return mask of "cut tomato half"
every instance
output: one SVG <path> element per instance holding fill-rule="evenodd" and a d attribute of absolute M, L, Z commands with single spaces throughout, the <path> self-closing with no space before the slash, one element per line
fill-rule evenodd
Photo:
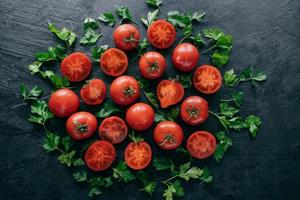
<path fill-rule="evenodd" d="M 127 125 L 126 124 L 122 118 L 115 116 L 111 116 L 113 117 L 109 117 L 103 120 L 99 128 L 99 134 L 101 139 L 106 140 L 112 143 L 112 144 L 116 144 L 121 142 L 126 138 L 128 131 Z"/>
<path fill-rule="evenodd" d="M 106 93 L 106 87 L 104 82 L 100 79 L 91 79 L 93 80 L 88 80 L 85 85 L 81 88 L 80 93 L 80 95 L 82 99 L 84 102 L 85 103 L 89 105 L 100 105 L 103 101 L 105 99 Z"/>
<path fill-rule="evenodd" d="M 181 83 L 177 82 L 174 80 L 162 80 L 159 84 L 157 88 L 157 96 L 160 102 L 160 104 L 162 108 L 166 108 L 169 106 L 177 104 L 183 97 L 184 95 L 184 88 Z"/>
<path fill-rule="evenodd" d="M 136 170 L 140 170 L 145 168 L 150 164 L 152 157 L 152 151 L 150 145 L 146 142 L 142 141 L 142 142 L 135 143 L 133 142 L 129 143 L 125 150 L 125 161 L 127 165 L 131 168 Z"/>
<path fill-rule="evenodd" d="M 106 74 L 110 76 L 114 76 L 114 77 L 122 75 L 127 69 L 128 65 L 128 60 L 127 56 L 122 50 L 115 48 L 110 48 L 103 53 L 100 59 L 100 64 L 102 71 Z"/>

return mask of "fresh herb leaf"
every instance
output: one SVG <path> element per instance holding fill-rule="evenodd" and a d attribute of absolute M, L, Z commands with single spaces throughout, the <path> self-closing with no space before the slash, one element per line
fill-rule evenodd
<path fill-rule="evenodd" d="M 45 136 L 43 147 L 47 153 L 49 153 L 57 149 L 60 143 L 60 136 L 49 132 L 47 132 L 46 137 Z"/>
<path fill-rule="evenodd" d="M 205 17 L 206 13 L 204 12 L 193 12 L 195 13 L 190 14 L 192 13 L 188 13 L 188 15 L 191 21 L 201 22 L 204 17 Z"/>
<path fill-rule="evenodd" d="M 120 24 L 124 21 L 127 20 L 125 21 L 130 21 L 134 23 L 135 23 L 133 19 L 132 15 L 128 7 L 122 6 L 117 6 L 116 10 L 117 14 L 117 15 L 121 17 Z"/>
<path fill-rule="evenodd" d="M 206 183 L 209 183 L 213 181 L 213 177 L 211 176 L 209 171 L 207 167 L 206 167 L 202 169 L 203 173 L 202 174 L 199 178 L 200 180 Z"/>
<path fill-rule="evenodd" d="M 175 10 L 176 11 L 169 11 L 167 14 L 167 20 L 175 26 L 182 28 L 186 27 L 187 25 L 191 24 L 191 19 L 186 15 Z"/>
<path fill-rule="evenodd" d="M 184 86 L 182 87 L 189 89 L 187 88 L 191 88 L 192 84 L 192 75 L 190 74 L 182 74 L 178 76 L 180 83 Z"/>
<path fill-rule="evenodd" d="M 111 177 L 102 177 L 98 176 L 100 177 L 94 177 L 87 181 L 91 184 L 90 185 L 89 197 L 93 197 L 93 196 L 102 194 L 102 187 L 107 188 L 113 185 L 113 183 Z"/>
<path fill-rule="evenodd" d="M 113 177 L 120 181 L 122 181 L 126 183 L 132 181 L 133 179 L 134 181 L 136 177 L 134 175 L 127 166 L 125 162 L 123 161 L 122 161 L 114 168 L 113 169 Z"/>
<path fill-rule="evenodd" d="M 238 116 L 239 117 L 234 117 L 230 119 L 227 120 L 228 124 L 229 129 L 230 128 L 238 131 L 244 128 L 246 128 L 246 126 L 245 122 L 243 118 Z"/>
<path fill-rule="evenodd" d="M 193 41 L 194 45 L 197 45 L 195 46 L 200 47 L 204 45 L 205 43 L 205 41 L 204 41 L 200 32 L 199 32 L 195 35 L 191 35 L 189 38 Z"/>
<path fill-rule="evenodd" d="M 235 85 L 239 82 L 239 79 L 235 73 L 234 69 L 229 69 L 231 70 L 226 71 L 224 75 L 224 79 L 225 85 L 231 87 Z"/>
<path fill-rule="evenodd" d="M 85 18 L 83 27 L 84 31 L 87 31 L 89 29 L 94 29 L 92 30 L 98 29 L 99 26 L 95 19 L 88 17 L 86 18 Z"/>
<path fill-rule="evenodd" d="M 148 193 L 151 197 L 153 193 L 155 191 L 156 185 L 157 185 L 155 181 L 149 181 L 149 177 L 147 173 L 145 171 L 141 170 L 136 173 L 136 177 L 143 182 L 144 186 L 140 191 L 144 191 Z"/>
<path fill-rule="evenodd" d="M 28 66 L 28 70 L 29 69 L 31 74 L 33 75 L 39 72 L 40 72 L 40 67 L 41 69 L 42 62 L 38 61 L 36 61 L 34 62 Z"/>
<path fill-rule="evenodd" d="M 154 21 L 157 19 L 158 19 L 158 15 L 159 11 L 158 9 L 155 10 L 151 12 L 151 11 L 148 12 L 147 17 L 148 18 L 144 17 L 141 17 L 141 20 L 143 24 L 147 27 Z"/>
<path fill-rule="evenodd" d="M 222 30 L 215 28 L 207 28 L 202 30 L 204 36 L 211 39 L 215 40 L 219 40 L 217 39 L 224 34 Z"/>
<path fill-rule="evenodd" d="M 84 182 L 88 181 L 87 174 L 87 172 L 85 171 L 80 171 L 82 172 L 79 171 L 72 174 L 72 175 L 75 181 L 78 182 Z"/>
<path fill-rule="evenodd" d="M 254 138 L 256 137 L 257 133 L 259 130 L 260 124 L 261 126 L 261 121 L 260 117 L 253 115 L 251 115 L 247 117 L 245 121 L 247 125 L 247 126 L 249 129 L 251 137 Z"/>
<path fill-rule="evenodd" d="M 227 51 L 231 50 L 233 41 L 232 36 L 230 35 L 221 34 L 218 38 L 216 43 L 215 46 L 217 48 L 219 48 L 223 50 Z"/>
<path fill-rule="evenodd" d="M 112 114 L 116 113 L 120 113 L 121 111 L 116 105 L 111 102 L 105 102 L 102 106 L 102 107 L 99 112 L 97 112 L 95 116 L 101 118 L 105 118 L 111 115 Z"/>
<path fill-rule="evenodd" d="M 146 0 L 146 3 L 150 6 L 160 9 L 160 7 L 162 4 L 162 0 Z"/>
<path fill-rule="evenodd" d="M 223 116 L 231 117 L 238 113 L 239 111 L 238 109 L 229 105 L 228 102 L 221 102 L 220 107 L 220 114 L 225 115 Z"/>
<path fill-rule="evenodd" d="M 155 113 L 155 117 L 154 120 L 157 124 L 158 123 L 162 121 L 167 121 L 168 120 L 164 114 L 160 112 L 156 112 L 158 113 Z"/>
<path fill-rule="evenodd" d="M 230 58 L 230 52 L 228 51 L 221 51 L 218 50 L 214 51 L 214 52 L 211 57 L 212 59 L 213 64 L 219 67 L 223 66 L 223 65 L 227 64 Z"/>
<path fill-rule="evenodd" d="M 102 33 L 98 33 L 94 30 L 90 28 L 88 28 L 85 32 L 83 36 L 80 40 L 80 44 L 85 45 L 90 45 L 88 46 L 96 44 L 98 39 L 103 35 Z"/>
<path fill-rule="evenodd" d="M 174 187 L 176 191 L 174 195 L 177 197 L 183 197 L 185 195 L 184 190 L 182 186 L 180 181 L 178 180 L 176 180 L 173 184 Z"/>
<path fill-rule="evenodd" d="M 153 160 L 153 166 L 156 170 L 160 171 L 162 170 L 171 169 L 175 167 L 173 161 L 171 159 L 163 157 L 155 157 Z"/>
<path fill-rule="evenodd" d="M 28 120 L 28 121 L 39 124 L 44 126 L 46 121 L 49 119 L 54 117 L 54 115 L 49 111 L 47 103 L 44 101 L 36 100 L 31 106 L 31 114 Z"/>
<path fill-rule="evenodd" d="M 36 86 L 33 87 L 30 91 L 26 88 L 24 84 L 20 84 L 19 87 L 19 91 L 22 97 L 22 99 L 24 102 L 27 101 L 37 100 L 43 92 L 44 91 L 40 88 Z"/>
<path fill-rule="evenodd" d="M 192 35 L 192 24 L 191 23 L 187 25 L 183 28 L 183 35 L 184 37 L 188 37 L 188 36 Z"/>
<path fill-rule="evenodd" d="M 169 113 L 168 111 L 166 114 L 167 119 L 170 121 L 176 121 L 176 117 L 177 118 L 179 114 L 180 109 L 177 105 L 177 107 L 171 109 Z"/>
<path fill-rule="evenodd" d="M 53 33 L 60 39 L 63 41 L 65 41 L 68 46 L 73 46 L 71 45 L 75 42 L 76 38 L 76 34 L 73 32 L 65 28 L 60 29 L 62 30 L 57 29 L 55 25 L 53 23 L 49 23 L 48 25 L 48 29 Z"/>
<path fill-rule="evenodd" d="M 132 129 L 130 134 L 128 136 L 134 143 L 138 143 L 142 141 L 144 141 L 144 140 L 140 135 L 136 136 L 134 130 Z"/>
<path fill-rule="evenodd" d="M 241 82 L 247 81 L 251 81 L 253 86 L 257 86 L 257 83 L 255 82 L 260 82 L 266 80 L 267 77 L 266 74 L 265 74 L 261 72 L 255 72 L 252 67 L 251 67 L 244 69 L 241 74 L 239 79 L 240 79 Z"/>
<path fill-rule="evenodd" d="M 74 142 L 70 136 L 66 136 L 62 138 L 61 143 L 64 148 L 64 149 L 67 153 L 71 148 L 72 147 L 74 146 Z"/>
<path fill-rule="evenodd" d="M 105 23 L 109 26 L 113 27 L 116 21 L 116 20 L 113 14 L 109 12 L 101 14 L 98 18 L 99 20 Z"/>
<path fill-rule="evenodd" d="M 98 62 L 96 63 L 100 62 L 100 59 L 102 55 L 109 47 L 108 45 L 100 45 L 102 46 L 97 46 L 92 49 L 92 58 L 93 62 Z"/>
<path fill-rule="evenodd" d="M 173 200 L 173 196 L 177 197 L 181 197 L 184 196 L 184 191 L 182 185 L 181 187 L 181 182 L 177 180 L 173 183 L 171 183 L 167 185 L 167 189 L 165 190 L 163 195 L 165 198 L 165 200 Z"/>
<path fill-rule="evenodd" d="M 83 166 L 85 164 L 82 158 L 78 158 L 74 159 L 72 164 L 74 165 L 72 166 Z"/>
<path fill-rule="evenodd" d="M 234 103 L 237 107 L 240 107 L 244 100 L 244 93 L 242 92 L 234 92 L 236 93 L 232 93 L 231 96 Z"/>
<path fill-rule="evenodd" d="M 140 78 L 138 81 L 139 85 L 141 89 L 148 89 L 150 87 L 150 83 L 149 80 L 143 79 L 145 78 Z"/>
<path fill-rule="evenodd" d="M 224 131 L 221 131 L 215 134 L 215 135 L 217 139 L 220 142 L 217 145 L 214 155 L 216 162 L 220 162 L 224 155 L 227 151 L 230 146 L 232 146 L 232 139 L 227 136 L 226 135 Z"/>
<path fill-rule="evenodd" d="M 70 83 L 66 77 L 63 77 L 54 73 L 53 71 L 48 70 L 44 72 L 40 71 L 41 74 L 43 78 L 48 78 L 51 82 L 56 88 L 65 88 L 70 86 Z"/>
<path fill-rule="evenodd" d="M 178 176 L 182 178 L 187 181 L 189 181 L 191 179 L 199 179 L 199 177 L 203 174 L 203 170 L 197 167 L 191 167 L 190 165 L 191 163 L 189 162 L 181 165 L 180 164 L 179 171 L 180 169 Z"/>
<path fill-rule="evenodd" d="M 165 200 L 173 200 L 173 194 L 177 193 L 176 192 L 176 190 L 174 186 L 175 185 L 170 184 L 172 185 L 168 185 L 166 190 L 164 191 L 163 195 L 165 198 Z"/>
<path fill-rule="evenodd" d="M 40 62 L 44 62 L 58 60 L 62 60 L 66 55 L 66 50 L 63 46 L 59 45 L 55 46 L 57 47 L 49 47 L 47 52 L 37 52 L 35 55 L 36 60 Z"/>
<path fill-rule="evenodd" d="M 61 154 L 57 159 L 59 160 L 61 164 L 64 164 L 68 166 L 69 167 L 73 164 L 75 153 L 76 155 L 76 151 L 74 150 L 73 150 L 70 152 Z"/>
<path fill-rule="evenodd" d="M 148 93 L 144 91 L 144 93 L 148 102 L 156 108 L 158 109 L 159 108 L 157 100 L 155 94 L 154 94 L 150 92 L 148 92 Z"/>

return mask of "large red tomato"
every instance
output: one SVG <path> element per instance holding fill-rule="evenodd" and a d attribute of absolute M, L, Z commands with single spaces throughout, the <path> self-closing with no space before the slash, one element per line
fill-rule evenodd
<path fill-rule="evenodd" d="M 152 51 L 145 53 L 140 59 L 139 64 L 139 68 L 141 73 L 144 78 L 151 79 L 156 79 L 162 76 L 166 68 L 166 61 L 164 57 L 159 53 L 154 51 Z"/>
<path fill-rule="evenodd" d="M 196 47 L 189 43 L 181 43 L 183 44 L 179 44 L 174 50 L 172 54 L 172 62 L 175 68 L 181 71 L 186 72 L 191 71 L 197 64 L 200 57 L 200 55 L 198 50 Z"/>
<path fill-rule="evenodd" d="M 154 111 L 152 107 L 145 103 L 135 103 L 135 104 L 128 108 L 126 112 L 126 120 L 128 124 L 132 129 L 140 131 L 148 129 L 152 124 L 154 121 Z"/>
<path fill-rule="evenodd" d="M 100 79 L 94 79 L 87 81 L 85 85 L 84 84 L 80 91 L 80 95 L 82 99 L 86 104 L 91 105 L 100 105 L 103 101 L 105 99 L 106 93 L 106 87 L 104 82 Z"/>
<path fill-rule="evenodd" d="M 115 30 L 113 34 L 113 38 L 115 43 L 117 47 L 125 51 L 132 50 L 136 48 L 139 42 L 140 38 L 140 33 L 139 31 L 134 25 L 130 24 L 121 24 L 123 25 L 119 25 Z"/>

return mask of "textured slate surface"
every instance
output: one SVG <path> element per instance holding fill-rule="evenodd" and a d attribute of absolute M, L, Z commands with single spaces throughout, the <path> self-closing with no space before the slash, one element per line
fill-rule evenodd
<path fill-rule="evenodd" d="M 165 0 L 165 4 L 162 8 L 163 18 L 168 10 L 194 11 L 200 9 L 209 13 L 200 27 L 209 26 L 220 27 L 234 36 L 234 46 L 229 66 L 239 70 L 251 64 L 268 75 L 268 80 L 254 91 L 249 84 L 243 84 L 237 89 L 245 92 L 246 100 L 242 110 L 242 114 L 256 113 L 262 117 L 263 123 L 262 128 L 256 140 L 251 140 L 247 132 L 232 133 L 234 144 L 219 166 L 212 160 L 197 163 L 210 166 L 215 182 L 209 186 L 196 183 L 185 185 L 186 195 L 184 199 L 231 199 L 300 199 L 300 182 L 299 178 L 300 148 L 299 135 L 300 131 L 300 71 L 299 67 L 300 57 L 300 2 L 296 0 L 228 0 L 224 1 L 216 0 Z M 44 153 L 41 147 L 43 135 L 41 129 L 30 124 L 26 120 L 30 109 L 20 102 L 17 89 L 21 81 L 28 86 L 39 85 L 44 88 L 48 95 L 52 86 L 37 77 L 33 77 L 28 73 L 27 65 L 33 61 L 33 52 L 45 50 L 47 46 L 53 46 L 57 42 L 47 29 L 46 22 L 53 21 L 59 26 L 66 26 L 80 34 L 84 16 L 96 17 L 101 12 L 114 10 L 114 5 L 127 5 L 133 12 L 136 20 L 147 12 L 147 6 L 143 1 L 123 0 L 98 1 L 68 0 L 55 1 L 35 0 L 1 0 L 0 5 L 0 103 L 1 107 L 0 118 L 1 133 L 0 138 L 0 199 L 10 200 L 33 199 L 57 199 L 64 200 L 87 199 L 87 188 L 75 183 L 72 179 L 70 170 L 59 164 L 54 155 L 50 156 Z M 145 199 L 147 195 L 137 192 L 140 186 L 137 182 L 126 186 L 120 184 L 105 192 L 100 199 Z M 194 130 L 201 128 L 216 131 L 218 127 L 214 119 L 210 119 L 204 126 L 192 129 L 185 126 L 185 133 L 189 134 Z M 102 25 L 104 36 L 98 44 L 111 44 L 111 28 Z M 229 91 L 224 89 L 222 92 L 208 99 L 213 104 Z M 104 77 L 95 65 L 92 76 L 104 78 L 109 85 L 110 79 Z M 137 74 L 137 63 L 130 65 L 129 74 Z M 153 199 L 161 199 L 162 188 L 160 186 Z M 63 121 L 55 131 L 64 135 Z M 122 157 L 121 153 L 126 144 L 117 147 L 119 151 L 118 160 Z M 151 142 L 151 131 L 142 134 Z M 209 62 L 207 57 L 202 57 L 199 64 Z M 89 48 L 77 46 L 79 50 L 89 52 Z M 160 151 L 153 145 L 154 153 L 165 154 Z M 167 176 L 166 174 L 153 174 L 154 177 Z M 173 48 L 163 52 L 166 56 L 171 52 Z M 173 74 L 171 65 L 167 73 Z M 140 25 L 140 29 L 145 34 L 145 28 Z M 52 124 L 59 123 L 55 120 Z"/>

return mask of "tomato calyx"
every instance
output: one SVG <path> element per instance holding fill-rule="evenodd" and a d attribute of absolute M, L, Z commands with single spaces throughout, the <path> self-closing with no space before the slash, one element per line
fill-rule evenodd
<path fill-rule="evenodd" d="M 128 87 L 123 89 L 123 93 L 126 97 L 133 96 L 135 93 L 135 91 L 132 86 L 128 86 Z"/>
<path fill-rule="evenodd" d="M 75 126 L 76 130 L 78 130 L 80 133 L 85 134 L 88 130 L 88 125 L 86 124 L 82 124 L 77 121 L 74 121 L 73 124 Z"/>
<path fill-rule="evenodd" d="M 159 143 L 160 146 L 164 146 L 167 142 L 170 142 L 172 144 L 176 144 L 177 142 L 172 134 L 166 134 L 162 142 Z"/>
<path fill-rule="evenodd" d="M 138 40 L 134 38 L 135 33 L 133 32 L 131 32 L 129 36 L 124 39 L 124 43 L 130 43 L 133 47 L 134 43 L 138 42 Z"/>
<path fill-rule="evenodd" d="M 186 111 L 189 115 L 189 119 L 192 118 L 198 118 L 200 111 L 200 109 L 193 105 L 190 105 L 186 110 Z"/>
<path fill-rule="evenodd" d="M 150 72 L 158 71 L 159 69 L 157 61 L 153 61 L 155 62 L 148 62 L 148 66 L 147 70 Z"/>

